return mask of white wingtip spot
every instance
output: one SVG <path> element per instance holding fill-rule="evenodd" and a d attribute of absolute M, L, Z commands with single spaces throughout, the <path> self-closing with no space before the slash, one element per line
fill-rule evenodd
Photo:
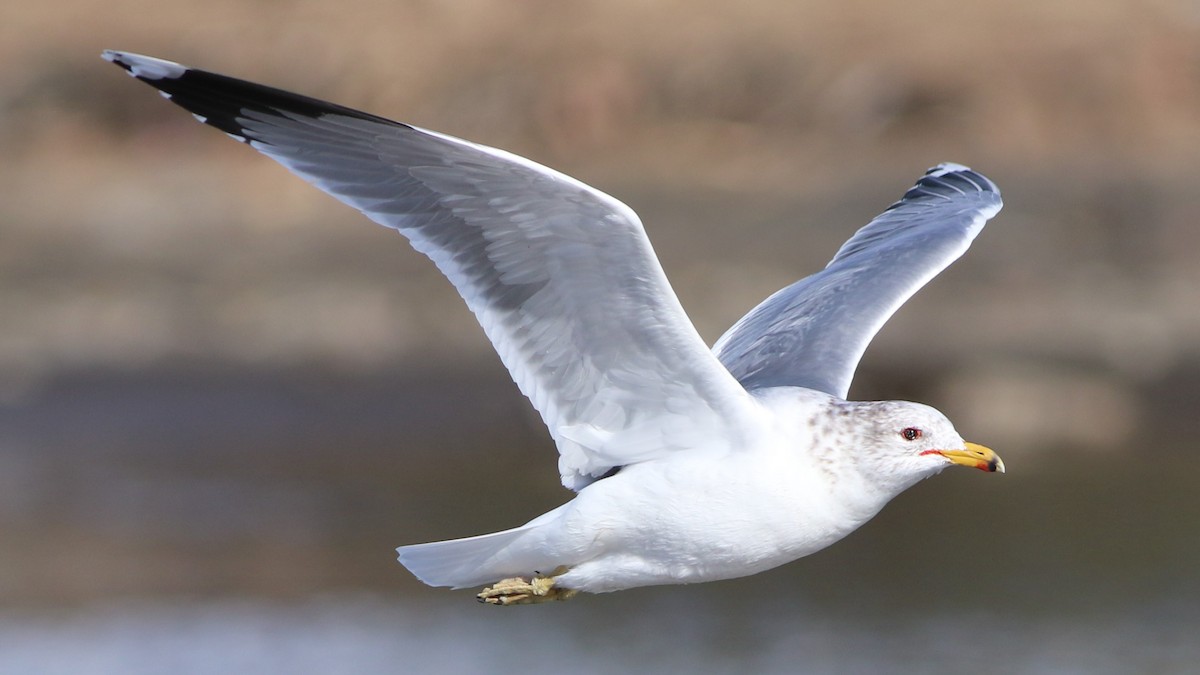
<path fill-rule="evenodd" d="M 935 177 L 939 177 L 949 173 L 964 171 L 970 171 L 971 169 L 967 166 L 951 162 L 945 162 L 939 164 L 927 172 L 927 175 Z"/>
<path fill-rule="evenodd" d="M 199 122 L 203 124 L 207 122 L 207 117 L 194 113 L 192 113 L 193 117 Z"/>
<path fill-rule="evenodd" d="M 121 65 L 126 68 L 131 76 L 150 80 L 167 78 L 172 79 L 180 77 L 187 71 L 186 67 L 174 62 L 136 54 L 111 50 L 105 50 L 101 55 L 105 60 Z"/>

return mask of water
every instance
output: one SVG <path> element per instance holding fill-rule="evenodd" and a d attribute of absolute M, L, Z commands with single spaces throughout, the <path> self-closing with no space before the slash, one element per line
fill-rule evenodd
<path fill-rule="evenodd" d="M 500 529 L 555 506 L 569 496 L 556 486 L 550 446 L 501 373 L 458 380 L 454 371 L 381 375 L 373 379 L 205 370 L 190 373 L 102 374 L 63 380 L 0 410 L 0 673 L 579 673 L 655 672 L 1200 673 L 1200 514 L 1189 468 L 1194 449 L 1145 432 L 1128 451 L 1103 454 L 1051 447 L 1006 456 L 1008 475 L 952 470 L 905 493 L 864 528 L 824 552 L 751 578 L 696 586 L 641 589 L 545 606 L 498 608 L 476 604 L 469 592 L 425 588 L 393 562 L 393 545 Z M 472 411 L 448 426 L 445 410 Z"/>
<path fill-rule="evenodd" d="M 1127 614 L 1035 617 L 992 613 L 983 608 L 963 613 L 880 612 L 862 608 L 830 615 L 787 602 L 787 589 L 777 589 L 775 602 L 732 602 L 703 591 L 687 589 L 630 599 L 591 598 L 573 605 L 508 608 L 480 607 L 461 594 L 419 604 L 367 595 L 335 595 L 288 603 L 247 600 L 170 601 L 100 604 L 67 614 L 0 613 L 0 672 L 36 675 L 243 673 L 611 673 L 646 672 L 727 673 L 1191 673 L 1200 662 L 1200 618 L 1195 609 L 1168 602 Z"/>

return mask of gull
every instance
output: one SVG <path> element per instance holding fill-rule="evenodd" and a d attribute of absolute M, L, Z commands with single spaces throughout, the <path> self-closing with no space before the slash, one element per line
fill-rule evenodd
<path fill-rule="evenodd" d="M 521 391 L 539 412 L 557 446 L 562 485 L 577 493 L 569 502 L 513 529 L 473 537 L 399 547 L 398 560 L 426 585 L 459 588 L 485 585 L 478 600 L 497 605 L 526 604 L 652 585 L 706 582 L 756 574 L 826 548 L 866 522 L 906 488 L 953 465 L 1003 472 L 1004 464 L 990 448 L 964 441 L 942 412 L 911 401 L 847 401 L 852 376 L 869 342 L 900 305 L 962 254 L 1003 203 L 995 183 L 965 166 L 946 162 L 928 170 L 903 197 L 848 239 L 825 268 L 774 293 L 733 325 L 710 350 L 692 325 L 671 288 L 637 215 L 626 204 L 571 177 L 514 154 L 308 97 L 147 56 L 108 50 L 102 56 L 208 124 L 243 142 L 383 226 L 395 229 L 438 266 L 473 312 Z"/>

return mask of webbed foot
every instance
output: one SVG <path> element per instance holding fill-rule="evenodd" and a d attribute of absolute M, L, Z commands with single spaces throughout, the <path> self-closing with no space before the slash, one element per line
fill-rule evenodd
<path fill-rule="evenodd" d="M 499 605 L 528 604 L 567 600 L 575 596 L 579 591 L 556 586 L 556 577 L 566 572 L 568 568 L 561 566 L 548 575 L 537 574 L 529 580 L 520 577 L 504 579 L 482 590 L 477 596 L 480 602 Z"/>

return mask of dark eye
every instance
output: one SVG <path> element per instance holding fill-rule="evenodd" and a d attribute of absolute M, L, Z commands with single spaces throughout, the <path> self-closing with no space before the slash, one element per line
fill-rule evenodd
<path fill-rule="evenodd" d="M 921 438 L 923 434 L 921 429 L 914 427 L 909 427 L 902 430 L 901 434 L 904 439 L 908 441 L 914 441 Z"/>

